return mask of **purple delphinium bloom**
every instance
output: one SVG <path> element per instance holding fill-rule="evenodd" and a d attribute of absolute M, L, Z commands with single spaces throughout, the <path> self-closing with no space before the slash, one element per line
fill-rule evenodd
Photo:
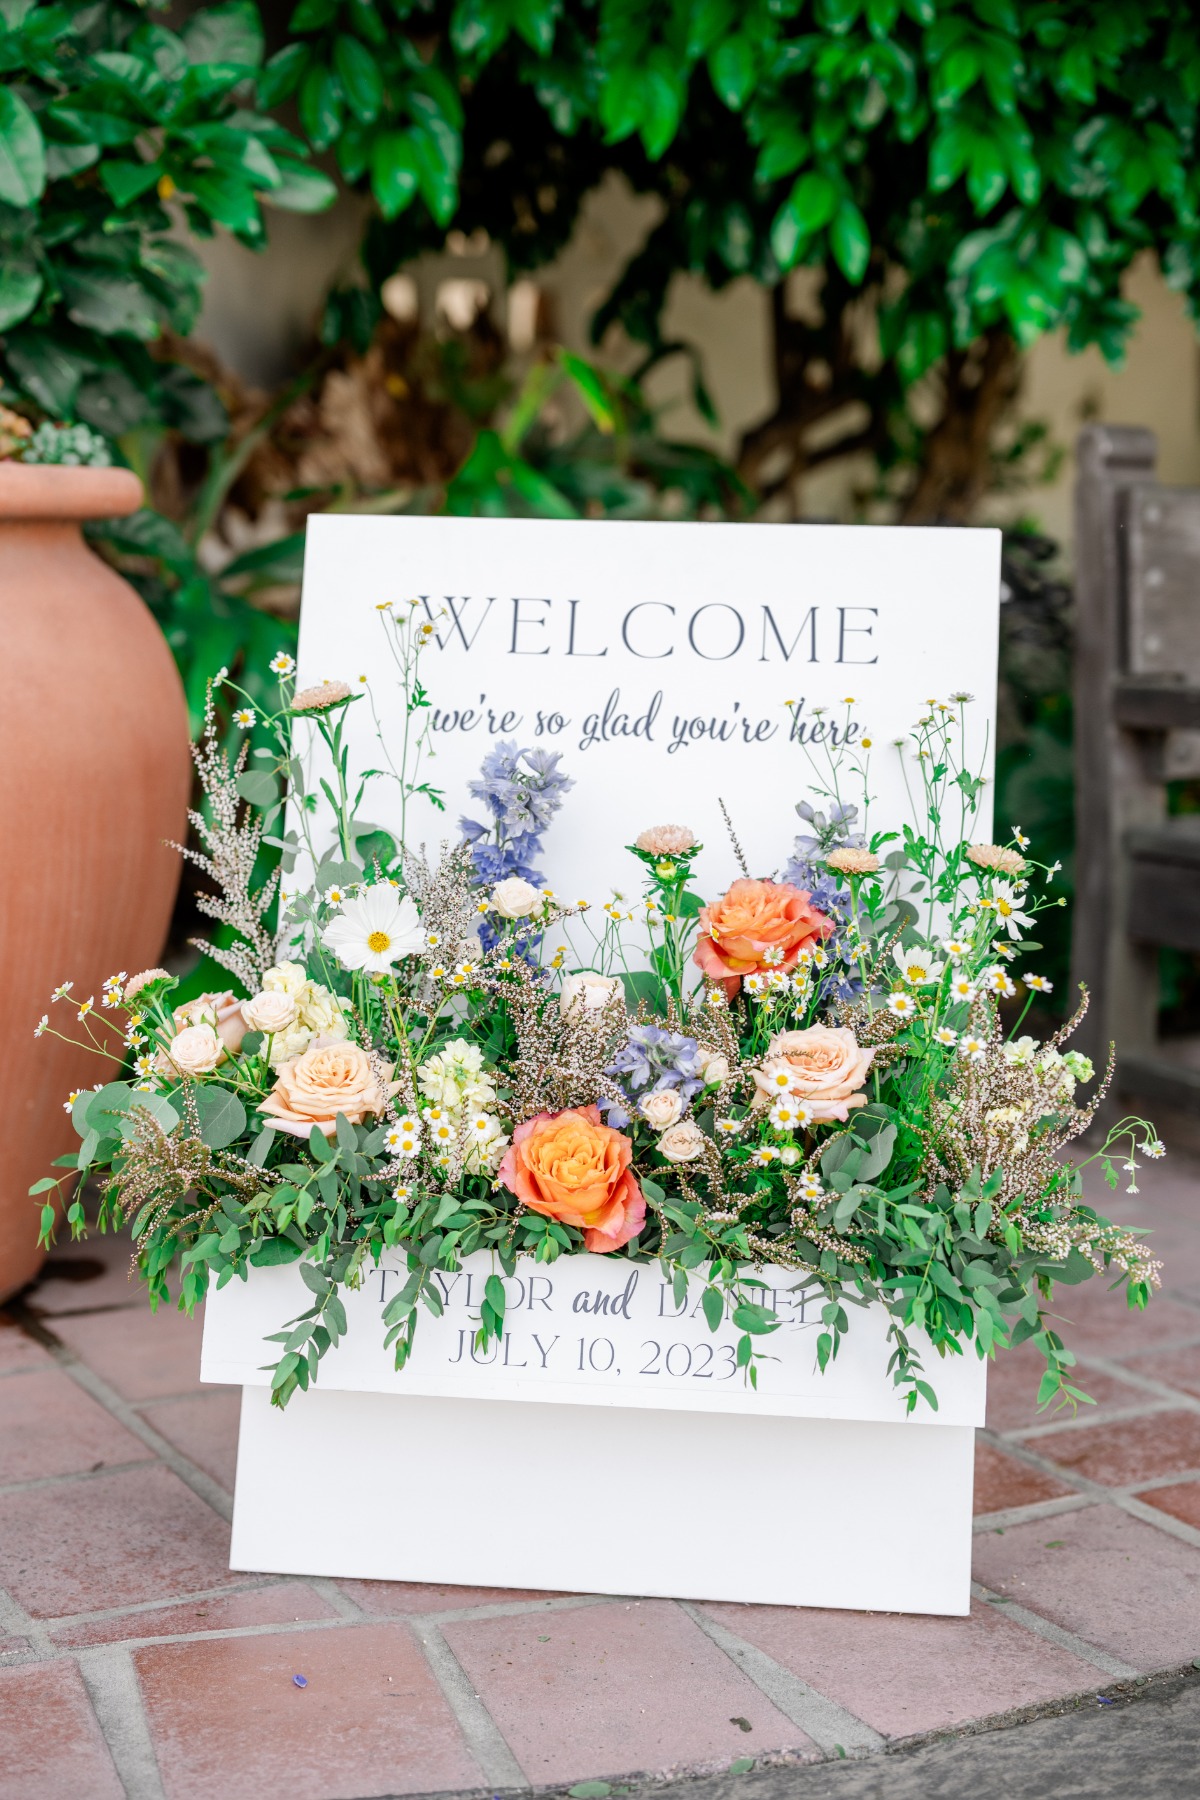
<path fill-rule="evenodd" d="M 850 891 L 828 867 L 826 859 L 835 848 L 866 848 L 866 834 L 852 829 L 858 816 L 858 807 L 835 803 L 827 817 L 805 801 L 797 804 L 796 813 L 813 828 L 811 833 L 795 837 L 792 857 L 782 872 L 782 880 L 809 892 L 813 906 L 835 922 L 835 933 L 822 945 L 829 962 L 817 985 L 818 1001 L 849 1000 L 862 990 L 854 959 L 853 947 L 847 941 L 844 929 L 849 917 Z"/>
<path fill-rule="evenodd" d="M 575 784 L 559 768 L 561 753 L 539 748 L 519 748 L 514 741 L 496 743 L 483 759 L 479 777 L 467 784 L 472 798 L 483 802 L 488 816 L 485 821 L 464 817 L 459 820 L 464 840 L 471 846 L 476 885 L 490 889 L 509 877 L 519 877 L 539 887 L 545 879 L 537 865 L 542 853 L 542 835 L 560 808 L 566 791 Z M 498 939 L 494 927 L 486 917 L 479 928 L 484 950 L 492 948 Z M 531 941 L 525 941 L 525 952 L 535 947 Z"/>
<path fill-rule="evenodd" d="M 607 1113 L 607 1123 L 619 1129 L 629 1123 L 633 1111 L 648 1094 L 669 1089 L 676 1090 L 686 1105 L 704 1085 L 699 1063 L 699 1045 L 694 1038 L 653 1025 L 641 1024 L 631 1026 L 624 1046 L 605 1071 L 619 1081 L 629 1102 L 629 1110 L 614 1100 L 602 1099 L 598 1105 Z"/>

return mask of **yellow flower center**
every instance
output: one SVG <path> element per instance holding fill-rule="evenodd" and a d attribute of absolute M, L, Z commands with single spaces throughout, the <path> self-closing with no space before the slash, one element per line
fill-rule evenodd
<path fill-rule="evenodd" d="M 907 971 L 907 977 L 910 981 L 915 982 L 921 981 L 925 973 L 924 965 L 913 963 L 908 966 Z"/>
<path fill-rule="evenodd" d="M 1013 911 L 1011 904 L 1002 898 L 996 900 L 995 904 L 998 911 L 1002 917 L 1010 917 Z"/>
<path fill-rule="evenodd" d="M 372 953 L 382 954 L 390 948 L 392 940 L 388 934 L 381 930 L 372 931 L 367 940 L 368 947 Z"/>

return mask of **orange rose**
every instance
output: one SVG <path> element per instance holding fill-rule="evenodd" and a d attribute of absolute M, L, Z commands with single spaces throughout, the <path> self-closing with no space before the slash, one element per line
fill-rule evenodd
<path fill-rule="evenodd" d="M 584 1230 L 585 1249 L 603 1254 L 618 1249 L 638 1235 L 645 1221 L 646 1202 L 629 1166 L 632 1158 L 632 1140 L 602 1122 L 597 1105 L 541 1114 L 517 1127 L 496 1178 L 533 1211 Z"/>
<path fill-rule="evenodd" d="M 777 1099 L 789 1097 L 810 1106 L 813 1124 L 847 1120 L 849 1111 L 867 1103 L 861 1091 L 876 1051 L 860 1047 L 851 1029 L 818 1025 L 777 1034 L 769 1041 L 762 1066 L 754 1071 L 756 1090 L 753 1107 L 766 1108 Z"/>
<path fill-rule="evenodd" d="M 277 1071 L 277 1080 L 271 1094 L 259 1107 L 267 1125 L 307 1140 L 315 1124 L 328 1137 L 335 1135 L 337 1114 L 341 1114 L 352 1124 L 360 1124 L 368 1114 L 379 1116 L 384 1110 L 388 1095 L 394 1093 L 398 1084 L 389 1080 L 384 1088 L 377 1078 L 366 1051 L 353 1043 L 319 1037 L 305 1053 L 284 1062 Z"/>
<path fill-rule="evenodd" d="M 834 922 L 811 906 L 811 893 L 784 883 L 744 878 L 735 881 L 724 897 L 699 912 L 701 936 L 692 959 L 708 978 L 721 981 L 730 1000 L 737 995 L 742 977 L 765 968 L 793 969 L 803 948 L 832 934 Z"/>

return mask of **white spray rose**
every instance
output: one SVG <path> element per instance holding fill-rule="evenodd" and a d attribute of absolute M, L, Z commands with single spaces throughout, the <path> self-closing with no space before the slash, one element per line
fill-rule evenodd
<path fill-rule="evenodd" d="M 206 1023 L 185 1028 L 175 1036 L 167 1047 L 167 1056 L 176 1069 L 183 1074 L 195 1076 L 211 1073 L 215 1069 L 225 1053 L 224 1045 L 215 1028 Z"/>
<path fill-rule="evenodd" d="M 620 978 L 604 976 L 591 970 L 567 975 L 563 978 L 560 995 L 560 1007 L 564 1016 L 572 1012 L 576 1016 L 600 1011 L 613 1000 L 620 997 L 623 1003 L 624 990 Z"/>
<path fill-rule="evenodd" d="M 706 1141 L 704 1135 L 692 1121 L 686 1120 L 669 1127 L 660 1137 L 657 1147 L 660 1153 L 670 1161 L 676 1163 L 693 1161 L 703 1155 Z"/>
<path fill-rule="evenodd" d="M 511 877 L 500 882 L 492 892 L 490 899 L 491 908 L 503 918 L 514 920 L 528 916 L 540 903 L 541 895 L 533 885 L 520 877 Z"/>
<path fill-rule="evenodd" d="M 296 1002 L 290 994 L 280 990 L 264 990 L 242 1003 L 241 1010 L 247 1027 L 268 1036 L 274 1036 L 293 1023 L 297 1012 Z"/>
<path fill-rule="evenodd" d="M 641 1102 L 639 1109 L 643 1117 L 655 1130 L 663 1131 L 672 1126 L 680 1119 L 683 1109 L 683 1104 L 677 1089 L 662 1089 L 647 1095 Z"/>

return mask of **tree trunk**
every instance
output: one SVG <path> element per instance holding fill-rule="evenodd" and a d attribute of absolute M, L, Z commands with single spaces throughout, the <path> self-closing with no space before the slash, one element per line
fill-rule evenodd
<path fill-rule="evenodd" d="M 993 435 L 1018 393 L 1022 366 L 1018 348 L 1007 329 L 996 328 L 968 350 L 949 354 L 945 372 L 942 417 L 925 438 L 921 464 L 911 491 L 901 510 L 900 522 L 908 524 L 967 523 L 993 481 Z"/>

